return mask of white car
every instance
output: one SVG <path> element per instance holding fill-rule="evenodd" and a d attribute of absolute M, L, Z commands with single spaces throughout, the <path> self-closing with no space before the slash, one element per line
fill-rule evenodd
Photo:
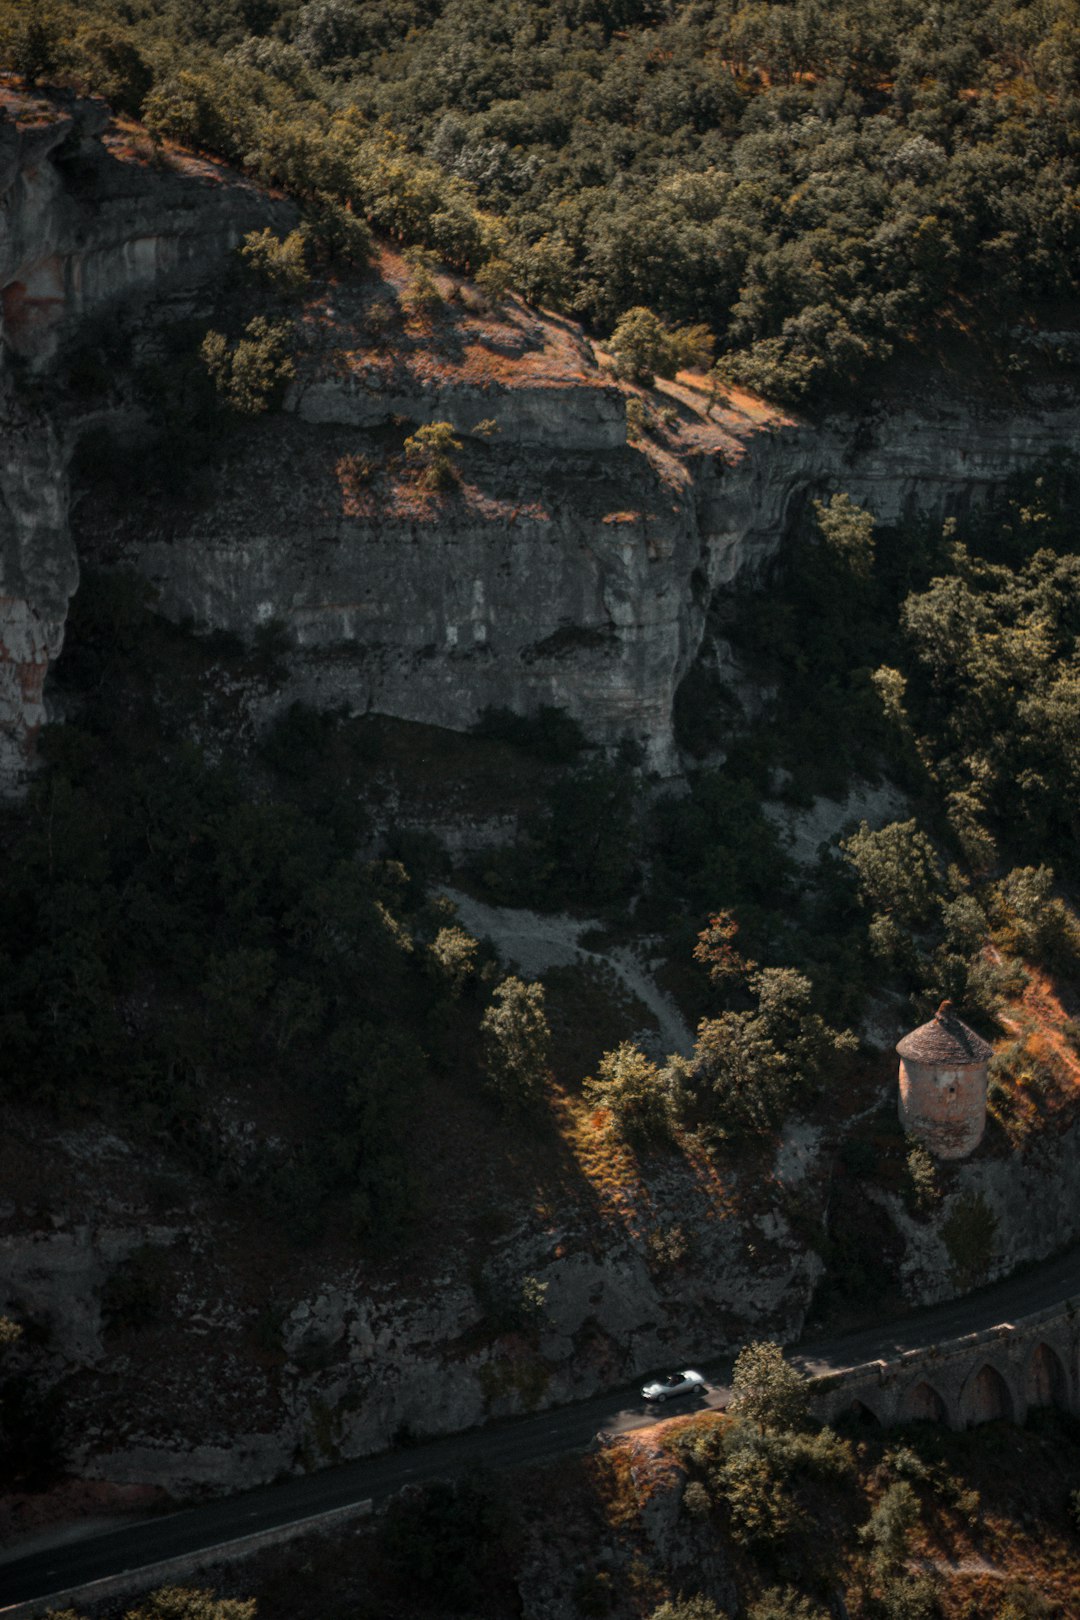
<path fill-rule="evenodd" d="M 681 1372 L 674 1372 L 647 1384 L 642 1389 L 642 1394 L 646 1400 L 659 1404 L 670 1398 L 705 1388 L 706 1381 L 702 1375 L 696 1371 L 687 1369 Z"/>

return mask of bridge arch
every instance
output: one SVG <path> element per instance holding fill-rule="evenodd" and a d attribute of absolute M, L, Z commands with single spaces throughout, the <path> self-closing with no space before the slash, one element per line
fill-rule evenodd
<path fill-rule="evenodd" d="M 1015 1402 L 1007 1381 L 998 1368 L 987 1360 L 966 1381 L 961 1395 L 960 1408 L 963 1421 L 968 1428 L 982 1423 L 996 1420 L 1015 1421 Z"/>
<path fill-rule="evenodd" d="M 860 1427 L 881 1427 L 881 1419 L 876 1411 L 861 1398 L 855 1398 L 844 1408 L 840 1415 L 840 1421 L 849 1426 Z"/>
<path fill-rule="evenodd" d="M 1025 1385 L 1027 1404 L 1034 1407 L 1056 1406 L 1065 1410 L 1070 1406 L 1068 1380 L 1064 1365 L 1058 1353 L 1047 1343 L 1041 1341 L 1033 1350 L 1027 1365 Z"/>
<path fill-rule="evenodd" d="M 906 1391 L 901 1404 L 901 1421 L 910 1422 L 928 1422 L 943 1424 L 948 1422 L 948 1414 L 945 1402 L 935 1387 L 925 1380 L 917 1383 Z"/>

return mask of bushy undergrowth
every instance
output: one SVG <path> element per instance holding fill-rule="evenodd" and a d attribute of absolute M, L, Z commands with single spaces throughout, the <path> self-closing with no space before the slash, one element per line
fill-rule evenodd
<path fill-rule="evenodd" d="M 41 739 L 46 763 L 24 808 L 6 812 L 0 861 L 4 1093 L 70 1117 L 95 1112 L 165 1136 L 199 1168 L 256 1199 L 301 1240 L 317 1235 L 332 1198 L 359 1239 L 400 1234 L 423 1201 L 422 1177 L 408 1150 L 410 1120 L 427 1077 L 471 1051 L 479 1060 L 479 1020 L 490 980 L 479 972 L 478 948 L 396 860 L 365 855 L 369 825 L 360 803 L 371 764 L 371 741 L 363 725 L 293 707 L 268 730 L 258 756 L 243 753 L 212 703 L 222 668 L 257 684 L 274 676 L 261 651 L 199 643 L 150 615 L 133 580 L 90 576 L 77 596 L 60 676 L 79 713 Z M 220 1095 L 249 1083 L 293 1121 L 286 1137 L 236 1160 L 216 1118 Z M 120 1323 L 148 1309 L 147 1267 L 112 1279 L 105 1309 Z"/>

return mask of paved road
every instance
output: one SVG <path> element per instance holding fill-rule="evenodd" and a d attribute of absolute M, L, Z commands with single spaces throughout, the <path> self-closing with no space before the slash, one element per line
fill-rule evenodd
<path fill-rule="evenodd" d="M 531 1417 L 511 1420 L 380 1456 L 363 1459 L 162 1517 L 154 1518 L 21 1557 L 0 1553 L 0 1607 L 40 1598 L 116 1574 L 237 1539 L 369 1499 L 378 1504 L 410 1482 L 456 1473 L 476 1462 L 491 1470 L 538 1462 L 588 1447 L 598 1432 L 624 1433 L 657 1421 L 657 1409 L 644 1403 L 636 1386 Z M 1080 1248 L 1026 1273 L 953 1303 L 916 1312 L 894 1324 L 799 1348 L 792 1358 L 809 1373 L 836 1371 L 1012 1321 L 1080 1294 Z M 710 1382 L 706 1392 L 673 1400 L 661 1408 L 664 1416 L 727 1404 L 730 1361 L 702 1364 Z"/>

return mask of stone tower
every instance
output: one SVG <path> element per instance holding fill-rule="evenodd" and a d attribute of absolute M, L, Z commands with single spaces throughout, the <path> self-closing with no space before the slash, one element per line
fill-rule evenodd
<path fill-rule="evenodd" d="M 949 1000 L 943 1001 L 933 1019 L 905 1036 L 896 1047 L 899 1057 L 899 1115 L 905 1130 L 916 1137 L 939 1159 L 960 1159 L 975 1151 L 985 1129 L 988 1063 L 994 1049 L 955 1015 Z"/>

